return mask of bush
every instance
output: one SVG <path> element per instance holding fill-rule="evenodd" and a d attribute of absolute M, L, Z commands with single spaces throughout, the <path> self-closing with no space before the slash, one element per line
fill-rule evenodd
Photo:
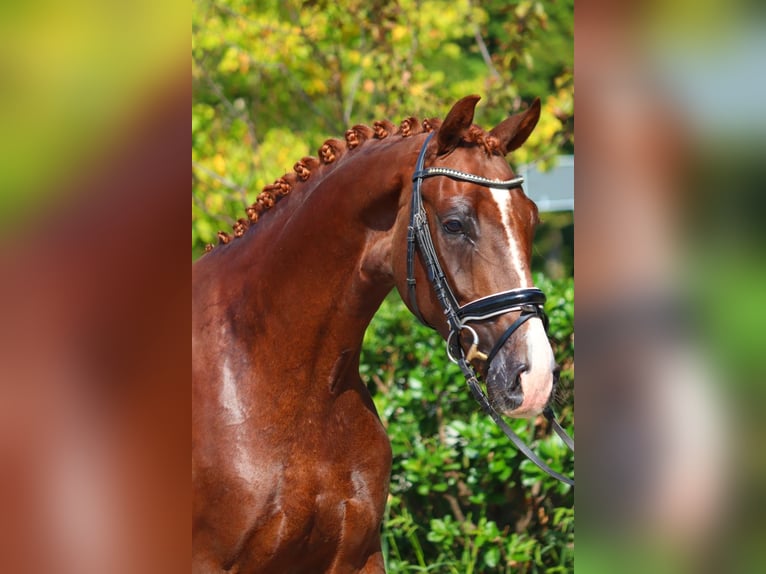
<path fill-rule="evenodd" d="M 394 456 L 390 492 L 383 533 L 383 548 L 390 573 L 420 572 L 467 573 L 490 572 L 569 572 L 573 570 L 574 536 L 573 490 L 542 472 L 519 452 L 472 398 L 458 368 L 448 360 L 441 336 L 418 323 L 395 294 L 389 295 L 366 332 L 360 369 L 376 404 L 391 441 Z M 547 293 L 546 310 L 550 319 L 549 332 L 558 364 L 562 366 L 558 413 L 562 426 L 573 433 L 573 280 L 551 281 L 538 274 L 536 284 Z M 543 416 L 534 421 L 509 419 L 510 426 L 554 469 L 572 476 L 573 456 L 549 429 Z"/>

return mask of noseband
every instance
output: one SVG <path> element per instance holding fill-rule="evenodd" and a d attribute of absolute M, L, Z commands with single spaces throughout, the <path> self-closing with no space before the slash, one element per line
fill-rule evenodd
<path fill-rule="evenodd" d="M 574 487 L 574 481 L 550 468 L 514 433 L 492 406 L 480 386 L 477 373 L 470 363 L 475 358 L 486 361 L 488 366 L 506 342 L 525 322 L 533 318 L 542 320 L 547 333 L 548 322 L 543 308 L 546 298 L 543 292 L 536 288 L 522 288 L 496 293 L 473 301 L 461 306 L 448 282 L 437 255 L 428 225 L 421 192 L 422 181 L 427 178 L 441 176 L 490 188 L 509 189 L 521 187 L 524 178 L 520 176 L 504 181 L 495 181 L 477 175 L 443 167 L 424 167 L 426 149 L 435 132 L 430 132 L 420 151 L 412 178 L 413 186 L 407 248 L 407 282 L 409 302 L 414 313 L 422 323 L 427 324 L 420 312 L 416 299 L 415 250 L 419 250 L 432 288 L 444 312 L 449 328 L 447 340 L 447 351 L 450 358 L 460 366 L 472 394 L 482 408 L 500 427 L 512 442 L 535 464 L 549 475 Z M 512 312 L 520 312 L 519 316 L 495 343 L 488 355 L 478 350 L 479 339 L 477 332 L 467 323 L 488 320 Z M 555 431 L 570 449 L 574 451 L 574 443 L 555 419 L 550 406 L 543 411 Z M 464 330 L 472 333 L 473 341 L 468 351 L 464 353 L 460 340 L 460 335 Z"/>

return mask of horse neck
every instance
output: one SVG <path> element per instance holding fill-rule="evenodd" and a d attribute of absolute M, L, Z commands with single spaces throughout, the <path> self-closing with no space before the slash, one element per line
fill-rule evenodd
<path fill-rule="evenodd" d="M 246 317 L 256 326 L 256 332 L 269 341 L 279 341 L 287 358 L 305 357 L 309 362 L 308 371 L 319 369 L 324 357 L 333 362 L 340 355 L 357 358 L 366 327 L 385 296 L 394 287 L 390 253 L 393 231 L 402 202 L 400 197 L 414 165 L 421 137 L 368 142 L 342 159 L 337 166 L 328 166 L 297 188 L 240 239 L 227 246 L 240 262 L 238 276 L 228 278 L 241 283 L 237 316 Z"/>

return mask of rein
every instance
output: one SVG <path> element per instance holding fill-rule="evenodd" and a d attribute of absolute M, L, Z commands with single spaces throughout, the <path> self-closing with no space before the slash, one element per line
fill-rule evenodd
<path fill-rule="evenodd" d="M 483 297 L 461 306 L 449 284 L 438 258 L 429 229 L 421 191 L 422 180 L 432 177 L 442 176 L 491 188 L 508 189 L 520 187 L 524 178 L 520 176 L 504 181 L 495 181 L 476 175 L 445 167 L 424 168 L 426 149 L 435 132 L 430 132 L 420 151 L 412 178 L 413 184 L 410 219 L 407 241 L 407 281 L 409 301 L 415 315 L 423 323 L 427 325 L 418 307 L 416 295 L 416 281 L 414 273 L 416 249 L 420 252 L 430 283 L 446 317 L 449 328 L 447 340 L 447 353 L 451 360 L 459 365 L 474 398 L 519 450 L 530 460 L 550 476 L 573 487 L 575 481 L 555 471 L 539 458 L 506 423 L 501 416 L 492 406 L 480 385 L 476 371 L 470 363 L 475 358 L 483 360 L 489 364 L 507 341 L 522 324 L 533 318 L 540 318 L 547 332 L 548 322 L 543 307 L 546 297 L 539 288 L 519 288 Z M 496 342 L 488 355 L 478 350 L 479 337 L 475 330 L 466 323 L 476 321 L 481 321 L 519 310 L 520 315 Z M 557 421 L 550 406 L 542 411 L 554 430 L 569 448 L 574 452 L 574 443 Z M 473 341 L 468 352 L 464 352 L 459 340 L 463 330 L 472 333 Z"/>

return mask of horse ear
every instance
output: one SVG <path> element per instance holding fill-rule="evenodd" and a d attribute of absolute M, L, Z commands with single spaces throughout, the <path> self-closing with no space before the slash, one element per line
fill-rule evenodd
<path fill-rule="evenodd" d="M 490 135 L 495 137 L 499 141 L 501 150 L 504 155 L 518 148 L 526 141 L 538 122 L 540 117 L 541 105 L 540 99 L 538 96 L 532 103 L 527 110 L 511 116 L 490 131 Z"/>
<path fill-rule="evenodd" d="M 472 124 L 474 115 L 474 110 L 477 103 L 481 98 L 476 95 L 471 95 L 463 98 L 454 104 L 438 131 L 438 147 L 437 152 L 439 156 L 448 153 L 456 148 L 459 144 L 463 136 Z"/>

